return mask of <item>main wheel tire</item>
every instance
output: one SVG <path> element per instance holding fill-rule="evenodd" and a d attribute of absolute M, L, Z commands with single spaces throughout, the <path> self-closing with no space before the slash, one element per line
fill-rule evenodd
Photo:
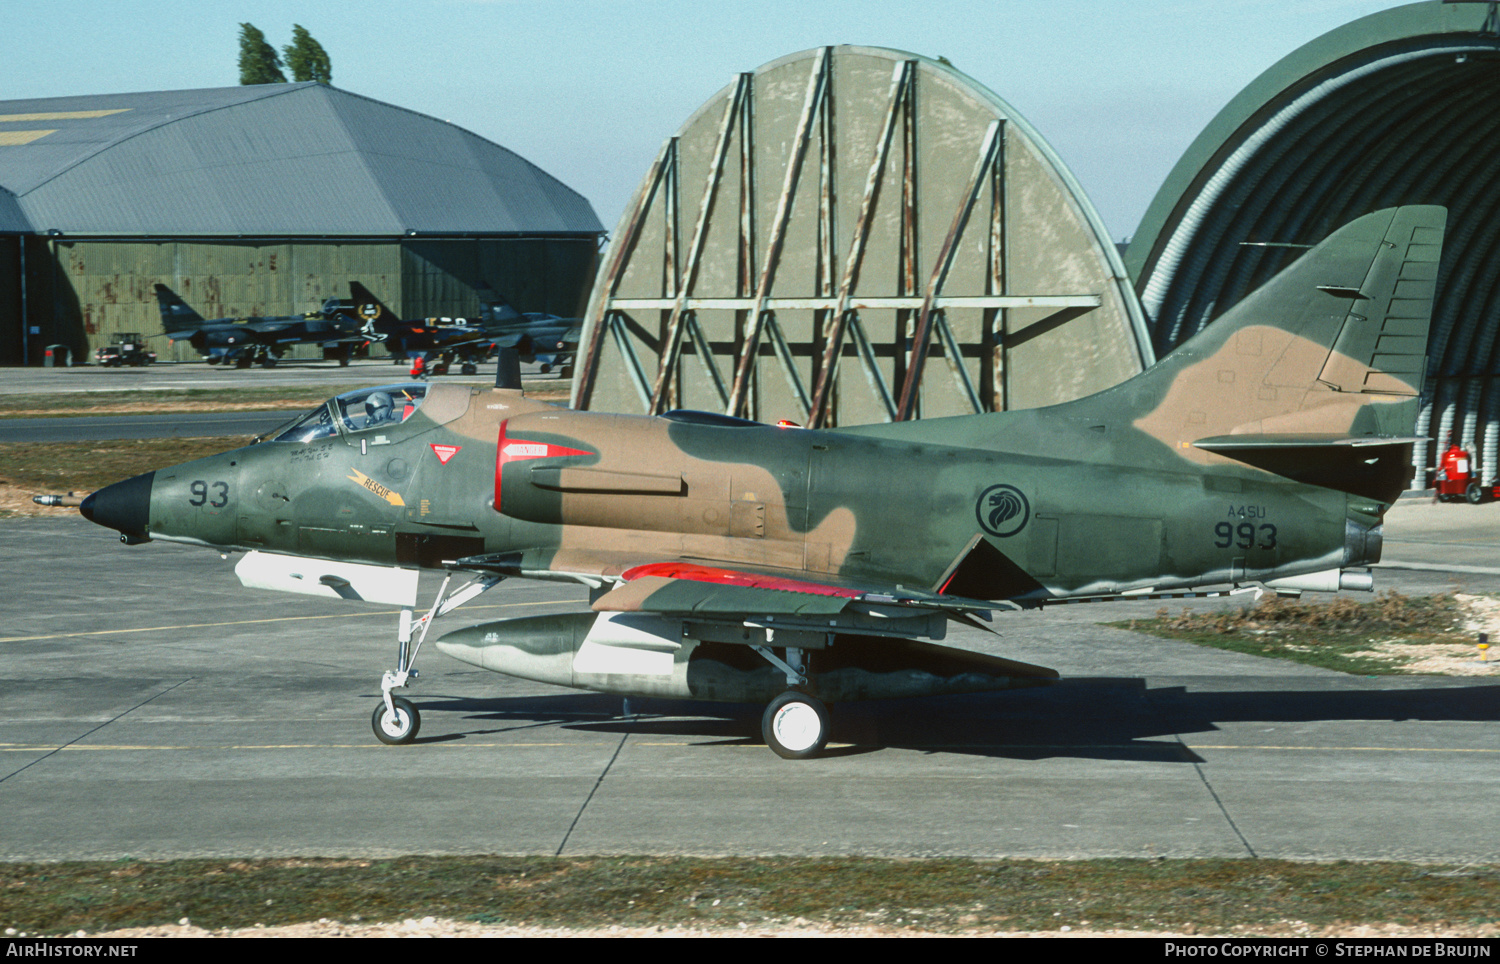
<path fill-rule="evenodd" d="M 1465 493 L 1465 499 L 1469 504 L 1478 505 L 1484 500 L 1484 488 L 1477 482 L 1470 482 L 1467 487 Z"/>
<path fill-rule="evenodd" d="M 828 712 L 820 700 L 802 693 L 791 691 L 780 695 L 768 705 L 762 719 L 762 734 L 768 746 L 779 756 L 786 759 L 806 759 L 818 755 L 825 748 L 828 737 Z"/>
<path fill-rule="evenodd" d="M 403 697 L 392 697 L 394 714 L 387 711 L 384 701 L 377 705 L 372 716 L 372 728 L 377 739 L 386 744 L 395 745 L 410 743 L 416 738 L 420 728 L 420 716 L 414 705 Z"/>
<path fill-rule="evenodd" d="M 477 365 L 470 363 L 464 363 L 461 367 L 461 374 L 468 376 L 477 375 L 478 371 Z"/>

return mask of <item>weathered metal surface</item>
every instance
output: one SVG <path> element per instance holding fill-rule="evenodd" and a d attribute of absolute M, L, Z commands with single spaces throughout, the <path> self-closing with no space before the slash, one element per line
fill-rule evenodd
<path fill-rule="evenodd" d="M 34 230 L 97 235 L 379 235 L 474 232 L 486 234 L 599 233 L 603 228 L 586 199 L 516 154 L 452 124 L 321 84 L 308 83 L 0 101 L 0 132 L 20 126 L 46 128 L 34 139 L 8 147 L 0 161 L 0 184 L 14 193 Z M 41 114 L 54 118 L 43 122 L 17 120 Z"/>
<path fill-rule="evenodd" d="M 205 317 L 288 316 L 318 310 L 328 298 L 348 298 L 350 281 L 359 281 L 406 317 L 477 317 L 480 307 L 474 286 L 485 283 L 523 311 L 545 311 L 565 317 L 577 317 L 598 257 L 595 241 L 588 239 L 514 239 L 324 240 L 238 241 L 200 239 L 188 241 L 111 239 L 32 241 L 28 242 L 28 316 L 39 332 L 28 339 L 29 361 L 35 363 L 44 344 L 68 344 L 76 363 L 123 331 L 159 336 L 163 328 L 153 286 L 163 282 Z M 199 354 L 186 344 L 169 345 L 165 337 L 152 337 L 150 343 L 162 360 L 193 361 Z M 321 358 L 319 345 L 291 346 L 288 357 Z M 0 361 L 20 361 L 19 344 Z"/>
<path fill-rule="evenodd" d="M 574 395 L 575 407 L 656 413 L 683 406 L 823 427 L 1038 406 L 1069 400 L 1118 383 L 1151 360 L 1138 309 L 1113 246 L 1075 182 L 1028 124 L 998 98 L 951 68 L 911 54 L 874 48 L 828 47 L 793 55 L 736 78 L 669 139 L 618 227 L 594 285 Z"/>
<path fill-rule="evenodd" d="M 1500 51 L 1493 4 L 1429 3 L 1405 5 L 1345 24 L 1297 49 L 1264 72 L 1217 115 L 1184 154 L 1154 199 L 1126 255 L 1148 317 L 1156 352 L 1164 355 L 1237 304 L 1334 226 L 1389 204 L 1436 203 L 1449 209 L 1449 243 L 1440 266 L 1428 353 L 1427 392 L 1417 429 L 1436 443 L 1417 452 L 1415 486 L 1424 486 L 1450 436 L 1474 455 L 1486 485 L 1500 478 L 1500 319 L 1493 294 L 1500 282 L 1500 221 L 1495 217 L 1500 179 L 1500 77 L 1494 70 Z"/>

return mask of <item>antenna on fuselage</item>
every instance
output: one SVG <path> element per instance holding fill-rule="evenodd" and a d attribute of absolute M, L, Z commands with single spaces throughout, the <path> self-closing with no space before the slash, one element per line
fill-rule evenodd
<path fill-rule="evenodd" d="M 499 348 L 497 354 L 497 362 L 495 388 L 518 390 L 522 389 L 519 351 L 515 348 Z"/>

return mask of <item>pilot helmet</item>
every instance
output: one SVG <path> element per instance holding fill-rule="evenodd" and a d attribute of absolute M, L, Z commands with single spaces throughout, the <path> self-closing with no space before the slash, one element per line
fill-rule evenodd
<path fill-rule="evenodd" d="M 367 415 L 367 424 L 373 424 L 386 421 L 392 417 L 393 409 L 393 400 L 387 392 L 377 391 L 368 396 L 365 403 Z"/>

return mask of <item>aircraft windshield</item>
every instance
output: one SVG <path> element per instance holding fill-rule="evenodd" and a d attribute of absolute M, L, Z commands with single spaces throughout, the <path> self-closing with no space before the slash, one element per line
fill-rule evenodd
<path fill-rule="evenodd" d="M 390 428 L 402 423 L 419 408 L 425 396 L 427 385 L 413 383 L 358 390 L 339 395 L 310 412 L 286 431 L 277 436 L 273 441 L 306 442 L 339 434 L 341 424 L 344 432 L 359 432 L 369 429 Z"/>

